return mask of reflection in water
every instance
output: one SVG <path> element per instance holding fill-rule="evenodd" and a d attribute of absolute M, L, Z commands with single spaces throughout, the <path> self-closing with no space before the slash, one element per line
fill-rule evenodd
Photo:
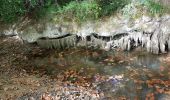
<path fill-rule="evenodd" d="M 138 56 L 138 58 L 133 62 L 135 67 L 136 66 L 143 67 L 141 66 L 146 67 L 157 70 L 159 69 L 160 65 L 161 62 L 158 60 L 156 56 L 152 55 L 143 55 L 141 56 L 142 55 Z"/>
<path fill-rule="evenodd" d="M 79 70 L 83 69 L 84 71 L 84 75 L 94 75 L 99 74 L 105 76 L 109 76 L 108 80 L 99 83 L 97 88 L 105 93 L 106 99 L 113 99 L 118 98 L 124 96 L 130 99 L 130 100 L 134 100 L 136 98 L 143 100 L 144 99 L 148 96 L 149 99 L 150 94 L 150 93 L 154 93 L 154 97 L 158 98 L 163 100 L 167 95 L 157 91 L 158 86 L 160 90 L 161 89 L 164 89 L 164 91 L 169 91 L 169 83 L 167 87 L 163 84 L 160 82 L 169 82 L 169 81 L 170 77 L 168 71 L 170 70 L 169 67 L 159 61 L 158 56 L 149 54 L 141 54 L 143 55 L 136 54 L 117 52 L 109 51 L 111 52 L 100 51 L 94 50 L 96 51 L 88 50 L 81 50 L 82 49 L 75 51 L 76 50 L 72 50 L 62 53 L 57 53 L 49 57 L 39 58 L 35 59 L 36 66 L 42 66 L 47 65 L 43 68 L 46 68 L 47 71 L 53 75 L 68 69 L 75 69 Z M 164 66 L 165 70 L 164 71 L 160 71 L 160 66 Z M 154 86 L 149 86 L 149 85 L 153 85 Z"/>

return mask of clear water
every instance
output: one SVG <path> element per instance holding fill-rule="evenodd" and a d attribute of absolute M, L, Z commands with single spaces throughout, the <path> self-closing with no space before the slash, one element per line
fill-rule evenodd
<path fill-rule="evenodd" d="M 119 97 L 123 97 L 127 98 L 131 100 L 137 99 L 142 100 L 146 98 L 147 94 L 152 93 L 154 94 L 155 99 L 162 100 L 168 100 L 170 97 L 169 95 L 165 93 L 158 93 L 155 87 L 159 87 L 164 90 L 166 91 L 170 91 L 170 84 L 169 86 L 170 78 L 170 66 L 168 66 L 168 64 L 161 62 L 158 55 L 154 55 L 142 52 L 131 53 L 125 52 L 120 52 L 106 51 L 98 50 L 76 49 L 71 49 L 73 50 L 68 50 L 61 52 L 57 52 L 57 51 L 50 55 L 48 55 L 44 57 L 39 57 L 35 58 L 34 62 L 37 67 L 36 66 L 37 71 L 39 69 L 45 68 L 44 69 L 48 75 L 54 76 L 63 71 L 70 69 L 83 70 L 85 76 L 94 76 L 97 74 L 104 76 L 110 77 L 111 78 L 106 81 L 100 81 L 97 87 L 98 91 L 103 91 L 106 97 L 105 99 L 107 100 L 112 99 L 118 99 Z M 155 78 L 155 80 L 159 80 L 162 82 L 168 82 L 168 86 L 158 82 L 153 82 L 153 86 L 149 88 L 147 81 L 150 80 L 154 81 Z M 93 83 L 95 80 L 94 78 Z"/>

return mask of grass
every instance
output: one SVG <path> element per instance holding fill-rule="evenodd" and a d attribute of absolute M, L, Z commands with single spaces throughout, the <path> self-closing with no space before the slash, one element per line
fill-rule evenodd
<path fill-rule="evenodd" d="M 167 11 L 167 7 L 162 5 L 161 3 L 155 2 L 151 0 L 148 0 L 148 3 L 146 5 L 148 9 L 148 11 L 151 15 L 155 16 L 156 15 L 161 15 L 167 12 L 166 9 Z"/>

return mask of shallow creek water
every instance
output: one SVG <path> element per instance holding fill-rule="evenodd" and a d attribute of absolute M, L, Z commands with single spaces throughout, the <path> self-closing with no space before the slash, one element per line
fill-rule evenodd
<path fill-rule="evenodd" d="M 95 49 L 79 48 L 74 48 L 66 50 L 59 51 L 50 49 L 51 50 L 39 48 L 35 45 L 24 45 L 14 38 L 9 38 L 0 38 L 0 100 L 51 100 L 49 99 L 43 99 L 49 95 L 54 96 L 58 99 L 51 99 L 54 100 L 170 100 L 170 54 L 160 55 L 155 55 L 144 52 L 140 50 L 136 51 L 129 52 L 119 51 L 107 51 Z M 45 94 L 44 93 L 48 95 L 43 98 L 40 98 Z"/>
<path fill-rule="evenodd" d="M 93 78 L 89 82 L 96 83 L 97 83 L 96 89 L 103 92 L 106 100 L 115 99 L 115 97 L 118 97 L 127 98 L 131 100 L 137 99 L 135 100 L 143 100 L 147 98 L 150 100 L 166 100 L 170 99 L 170 93 L 169 95 L 170 87 L 170 64 L 166 63 L 165 63 L 161 60 L 159 55 L 153 55 L 148 53 L 140 52 L 124 52 L 104 51 L 100 50 L 80 49 L 70 49 L 72 50 L 67 50 L 57 53 L 59 52 L 55 52 L 52 54 L 48 55 L 45 57 L 40 57 L 34 58 L 34 62 L 36 67 L 35 69 L 38 70 L 42 69 L 45 70 L 45 73 L 53 77 L 56 77 L 58 73 L 65 72 L 63 71 L 70 70 L 75 70 L 79 71 L 83 70 L 81 75 L 86 77 L 88 76 Z M 108 77 L 106 79 L 102 79 L 96 76 Z"/>

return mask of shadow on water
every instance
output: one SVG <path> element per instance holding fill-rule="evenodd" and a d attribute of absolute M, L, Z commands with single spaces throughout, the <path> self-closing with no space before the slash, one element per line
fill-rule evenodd
<path fill-rule="evenodd" d="M 44 71 L 45 74 L 50 75 L 54 77 L 58 75 L 58 73 L 60 73 L 70 69 L 83 70 L 84 75 L 89 75 L 94 76 L 97 74 L 99 74 L 103 76 L 109 76 L 108 80 L 100 82 L 97 87 L 98 91 L 102 91 L 105 93 L 106 99 L 115 99 L 115 97 L 120 98 L 118 97 L 123 97 L 123 96 L 132 100 L 136 98 L 138 98 L 142 100 L 146 98 L 150 98 L 154 95 L 156 99 L 164 100 L 166 96 L 170 97 L 166 94 L 164 94 L 164 92 L 169 91 L 170 87 L 169 86 L 169 80 L 170 78 L 169 73 L 170 69 L 169 66 L 163 63 L 159 60 L 159 56 L 146 53 L 140 53 L 142 54 L 136 53 L 118 52 L 97 50 L 71 49 L 73 50 L 68 50 L 60 52 L 55 52 L 45 57 L 38 58 L 34 58 L 34 63 L 36 67 L 35 69 Z M 163 92 L 158 91 L 158 89 L 163 89 Z M 163 82 L 168 82 L 168 86 L 167 84 L 163 84 Z"/>

